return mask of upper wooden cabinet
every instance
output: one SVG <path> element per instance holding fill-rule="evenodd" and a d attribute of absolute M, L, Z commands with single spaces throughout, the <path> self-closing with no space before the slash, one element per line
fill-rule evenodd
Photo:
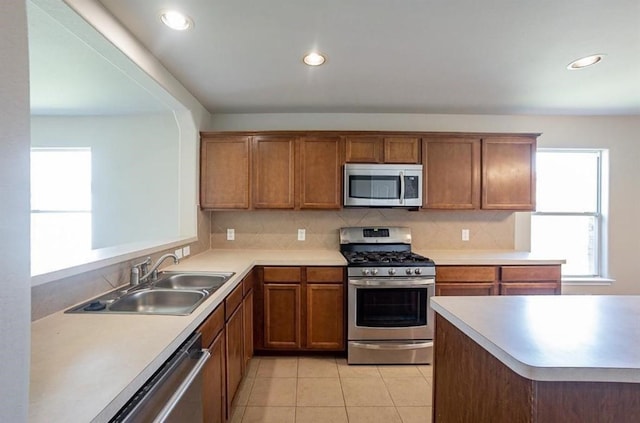
<path fill-rule="evenodd" d="M 288 209 L 294 209 L 295 202 L 295 138 L 284 136 L 258 136 L 253 138 L 253 165 L 252 184 L 253 208 Z"/>
<path fill-rule="evenodd" d="M 423 169 L 424 173 L 423 188 L 423 207 L 430 209 L 478 209 L 480 205 L 480 166 L 481 140 L 477 138 L 427 138 L 423 140 Z"/>
<path fill-rule="evenodd" d="M 491 137 L 482 139 L 482 209 L 535 210 L 535 163 L 536 137 Z"/>
<path fill-rule="evenodd" d="M 405 163 L 416 164 L 420 162 L 420 138 L 409 136 L 395 136 L 365 135 L 345 136 L 346 163 Z"/>
<path fill-rule="evenodd" d="M 201 169 L 200 202 L 202 208 L 227 209 L 246 209 L 250 207 L 250 136 L 218 136 L 210 138 L 203 137 L 201 148 Z"/>
<path fill-rule="evenodd" d="M 299 140 L 299 158 L 297 162 L 299 179 L 299 209 L 341 209 L 341 166 L 343 162 L 343 151 L 341 139 L 337 137 L 304 137 Z"/>

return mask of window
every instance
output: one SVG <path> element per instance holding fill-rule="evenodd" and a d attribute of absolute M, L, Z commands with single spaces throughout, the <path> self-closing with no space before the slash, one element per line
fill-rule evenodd
<path fill-rule="evenodd" d="M 53 149 L 39 148 L 32 148 L 31 153 L 31 252 L 32 266 L 46 266 L 62 259 L 84 254 L 91 250 L 91 150 L 87 148 L 68 149 L 64 148 Z"/>
<path fill-rule="evenodd" d="M 602 237 L 602 168 L 603 150 L 578 150 L 544 149 L 538 151 L 536 158 L 537 186 L 537 211 L 532 215 L 531 230 L 531 240 L 532 252 L 567 258 L 563 269 L 563 276 L 578 277 L 589 277 L 600 276 L 602 267 L 600 260 L 602 255 L 601 241 Z"/>

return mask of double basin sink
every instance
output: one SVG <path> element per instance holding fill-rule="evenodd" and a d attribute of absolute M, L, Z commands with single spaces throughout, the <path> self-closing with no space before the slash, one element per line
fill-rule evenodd
<path fill-rule="evenodd" d="M 69 309 L 66 313 L 100 313 L 105 314 L 114 313 L 168 315 L 189 315 L 203 302 L 235 274 L 228 272 L 164 272 L 159 274 L 157 280 L 143 283 L 137 286 L 114 290 L 104 295 Z"/>

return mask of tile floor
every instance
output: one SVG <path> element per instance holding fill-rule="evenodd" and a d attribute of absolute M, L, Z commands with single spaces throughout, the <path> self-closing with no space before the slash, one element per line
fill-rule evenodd
<path fill-rule="evenodd" d="M 428 365 L 405 365 L 397 366 L 355 365 L 349 366 L 344 358 L 320 357 L 255 357 L 251 360 L 246 376 L 237 394 L 232 411 L 231 423 L 422 423 L 431 422 L 432 380 L 432 367 Z"/>

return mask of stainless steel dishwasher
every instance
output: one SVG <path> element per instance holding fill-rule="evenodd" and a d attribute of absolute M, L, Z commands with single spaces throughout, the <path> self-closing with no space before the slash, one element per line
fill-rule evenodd
<path fill-rule="evenodd" d="M 210 356 L 209 350 L 201 348 L 201 334 L 197 333 L 189 338 L 162 366 L 118 413 L 110 422 L 149 422 L 158 423 L 162 422 L 199 423 L 203 422 L 202 385 L 202 370 Z"/>

